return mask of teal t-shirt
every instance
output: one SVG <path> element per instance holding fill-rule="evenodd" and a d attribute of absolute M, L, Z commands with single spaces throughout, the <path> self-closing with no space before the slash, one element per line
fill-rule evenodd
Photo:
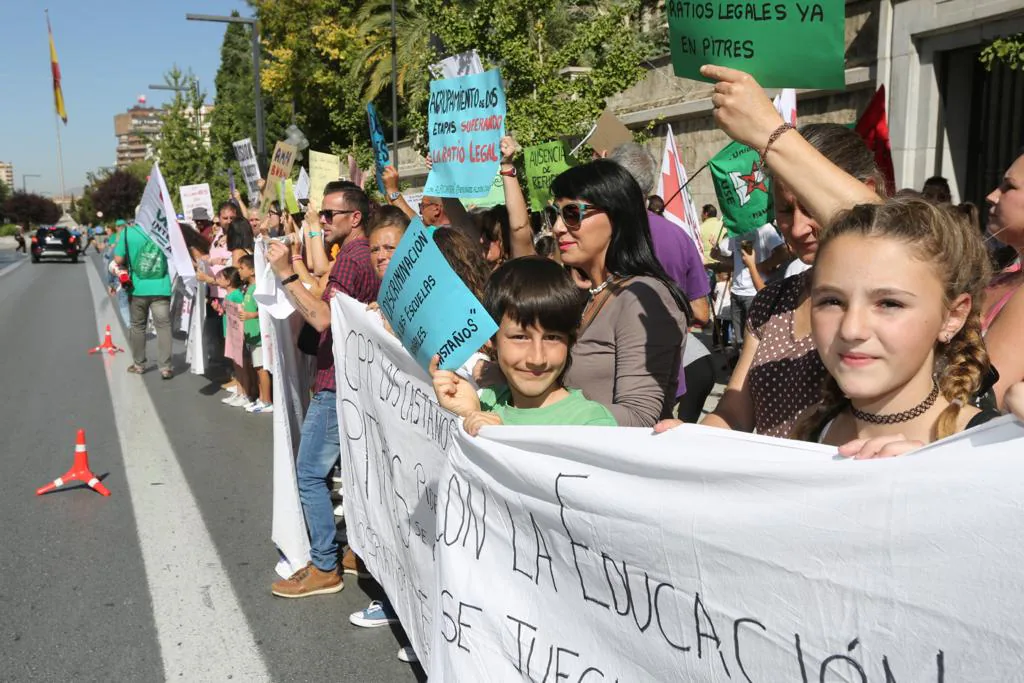
<path fill-rule="evenodd" d="M 243 293 L 241 289 L 236 289 L 227 294 L 224 300 L 231 303 L 239 304 L 243 304 Z M 223 335 L 227 339 L 227 331 L 228 317 L 226 311 L 222 317 Z"/>
<path fill-rule="evenodd" d="M 247 343 L 259 345 L 261 337 L 258 317 L 243 322 L 244 333 Z M 241 301 L 242 305 L 242 311 L 251 313 L 258 311 L 258 305 L 254 297 L 255 291 L 255 284 L 247 284 L 244 288 L 244 293 Z"/>
<path fill-rule="evenodd" d="M 586 399 L 580 390 L 568 389 L 570 395 L 552 405 L 540 408 L 517 408 L 511 405 L 512 395 L 507 386 L 502 386 L 496 391 L 491 388 L 483 389 L 480 395 L 481 408 L 485 411 L 497 413 L 505 425 L 534 426 L 618 426 L 615 418 L 606 407 L 599 403 Z"/>
<path fill-rule="evenodd" d="M 139 296 L 170 296 L 172 292 L 171 282 L 166 257 L 157 245 L 136 224 L 122 231 L 115 248 L 115 256 L 124 258 L 127 246 L 129 256 L 128 264 L 133 286 L 132 294 Z"/>

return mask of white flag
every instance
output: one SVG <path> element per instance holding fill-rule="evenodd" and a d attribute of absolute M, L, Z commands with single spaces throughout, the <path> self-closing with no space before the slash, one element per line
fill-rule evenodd
<path fill-rule="evenodd" d="M 136 217 L 136 223 L 162 250 L 167 258 L 171 280 L 176 275 L 181 277 L 188 290 L 195 291 L 196 277 L 193 265 L 172 205 L 169 193 L 160 171 L 158 163 L 154 163 Z"/>
<path fill-rule="evenodd" d="M 792 88 L 785 88 L 780 91 L 773 100 L 774 107 L 778 111 L 785 121 L 794 126 L 797 126 L 797 109 L 796 90 Z"/>
<path fill-rule="evenodd" d="M 688 180 L 687 172 L 680 158 L 670 124 L 667 131 L 666 142 L 656 192 L 665 202 L 664 217 L 682 229 L 694 242 L 699 253 L 704 257 L 702 241 L 700 235 L 700 219 L 689 191 L 686 187 Z"/>

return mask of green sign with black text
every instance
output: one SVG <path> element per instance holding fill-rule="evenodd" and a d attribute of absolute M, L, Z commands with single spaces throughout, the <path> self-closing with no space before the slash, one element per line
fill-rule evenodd
<path fill-rule="evenodd" d="M 527 147 L 524 151 L 525 161 L 525 170 L 529 193 L 531 209 L 535 211 L 542 211 L 551 199 L 550 185 L 554 178 L 570 167 L 569 158 L 565 152 L 565 146 L 560 140 Z"/>
<path fill-rule="evenodd" d="M 732 0 L 666 0 L 666 12 L 668 17 L 672 58 L 675 76 L 705 81 L 698 69 L 705 64 L 726 66 L 750 73 L 763 87 L 842 89 L 845 85 L 844 38 L 845 0 L 746 2 Z"/>

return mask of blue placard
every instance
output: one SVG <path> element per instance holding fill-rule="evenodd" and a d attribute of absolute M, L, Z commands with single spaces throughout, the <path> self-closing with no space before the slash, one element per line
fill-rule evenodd
<path fill-rule="evenodd" d="M 380 288 L 378 299 L 380 309 L 405 347 L 425 370 L 434 354 L 441 357 L 440 368 L 450 370 L 457 369 L 497 331 L 497 327 L 480 302 L 450 266 L 420 219 L 414 218 L 393 255 Z"/>
<path fill-rule="evenodd" d="M 391 165 L 390 156 L 380 119 L 373 104 L 366 104 L 370 136 L 375 158 L 375 171 L 378 188 L 381 194 L 386 196 L 386 192 L 382 178 L 382 168 Z"/>
<path fill-rule="evenodd" d="M 425 195 L 444 197 L 485 197 L 489 193 L 500 163 L 500 141 L 505 132 L 506 101 L 499 70 L 493 69 L 487 72 L 449 79 L 435 80 L 430 83 L 429 122 L 429 153 L 433 164 L 423 191 Z"/>

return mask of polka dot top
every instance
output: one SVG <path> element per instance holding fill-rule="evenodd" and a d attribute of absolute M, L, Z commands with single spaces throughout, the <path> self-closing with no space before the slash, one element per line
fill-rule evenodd
<path fill-rule="evenodd" d="M 809 335 L 800 339 L 794 338 L 794 313 L 804 292 L 809 288 L 811 271 L 808 270 L 767 286 L 756 295 L 749 314 L 747 333 L 758 339 L 758 346 L 747 378 L 754 406 L 756 433 L 776 437 L 788 438 L 797 418 L 805 409 L 821 401 L 821 389 L 827 373 Z"/>

